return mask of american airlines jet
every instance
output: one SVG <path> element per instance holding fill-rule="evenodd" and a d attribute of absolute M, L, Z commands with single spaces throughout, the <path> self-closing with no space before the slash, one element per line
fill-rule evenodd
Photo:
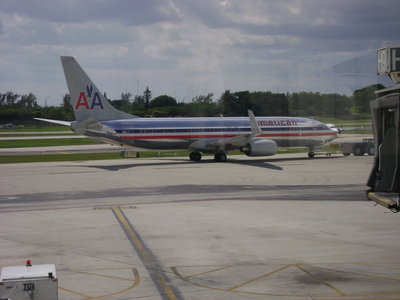
<path fill-rule="evenodd" d="M 274 155 L 279 147 L 309 147 L 309 158 L 314 156 L 313 149 L 338 137 L 336 132 L 328 128 L 325 124 L 312 119 L 292 117 L 255 117 L 251 110 L 248 117 L 240 117 L 152 118 L 141 118 L 116 109 L 109 103 L 73 57 L 62 56 L 61 59 L 74 111 L 76 121 L 70 122 L 37 118 L 38 120 L 71 126 L 74 132 L 108 143 L 116 145 L 133 147 L 134 151 L 153 150 L 159 151 L 166 150 L 191 150 L 189 157 L 192 161 L 201 161 L 201 153 L 214 154 L 214 161 L 223 162 L 227 160 L 227 153 L 234 150 L 239 150 L 249 156 L 267 156 Z"/>

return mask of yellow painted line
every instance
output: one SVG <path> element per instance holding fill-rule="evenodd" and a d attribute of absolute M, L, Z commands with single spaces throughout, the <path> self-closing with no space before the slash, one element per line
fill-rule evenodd
<path fill-rule="evenodd" d="M 140 258 L 144 264 L 151 278 L 159 291 L 161 296 L 163 299 L 174 300 L 182 299 L 178 292 L 175 292 L 170 286 L 168 282 L 168 277 L 160 271 L 161 267 L 157 262 L 155 257 L 145 245 L 138 234 L 133 227 L 126 218 L 122 211 L 120 207 L 112 207 L 112 210 L 118 221 L 136 250 Z"/>
<path fill-rule="evenodd" d="M 179 273 L 177 269 L 177 267 L 171 267 L 172 272 L 181 280 L 196 286 L 211 290 L 222 291 L 227 291 L 221 288 L 213 287 L 212 287 L 205 285 L 197 283 L 192 282 L 187 279 L 190 277 L 186 277 Z"/>
<path fill-rule="evenodd" d="M 322 280 L 310 272 L 305 269 L 301 266 L 297 264 L 293 266 L 295 266 L 302 271 L 307 274 L 307 275 L 320 282 L 326 286 L 333 290 L 341 296 L 346 296 L 346 294 L 341 291 L 337 288 L 330 284 Z"/>
<path fill-rule="evenodd" d="M 109 210 L 113 208 L 113 206 L 96 206 L 92 208 L 94 209 L 92 210 Z M 119 208 L 124 209 L 136 209 L 136 206 L 132 205 L 128 205 L 124 206 L 120 205 L 122 206 L 118 206 Z"/>
<path fill-rule="evenodd" d="M 233 265 L 228 265 L 230 266 L 225 266 L 215 269 L 208 271 L 203 272 L 191 275 L 185 276 L 185 278 L 195 277 L 211 273 L 226 269 L 233 267 Z"/>
<path fill-rule="evenodd" d="M 385 280 L 394 281 L 400 281 L 400 279 L 388 277 L 376 275 L 372 275 L 368 274 L 355 272 L 338 270 L 329 268 L 314 266 L 314 268 L 331 271 L 333 272 L 344 273 L 348 274 L 361 276 L 366 277 L 381 279 Z"/>
<path fill-rule="evenodd" d="M 116 292 L 105 295 L 104 295 L 93 297 L 87 298 L 90 299 L 96 299 L 107 298 L 116 295 L 121 294 L 130 290 L 136 287 L 140 282 L 140 277 L 138 271 L 135 269 L 133 269 L 134 275 L 134 280 L 132 284 L 127 288 Z"/>
<path fill-rule="evenodd" d="M 360 265 L 362 265 L 372 267 L 383 269 L 389 269 L 400 270 L 400 266 L 398 267 L 388 266 L 384 264 L 376 263 L 377 264 L 371 263 L 360 263 Z"/>
<path fill-rule="evenodd" d="M 269 276 L 275 273 L 279 272 L 292 266 L 293 265 L 288 265 L 283 267 L 268 273 L 257 277 L 255 278 L 242 283 L 242 284 L 237 285 L 227 290 L 229 291 L 233 291 L 248 284 L 259 280 Z"/>
<path fill-rule="evenodd" d="M 273 271 L 269 273 L 246 282 L 242 284 L 242 286 L 249 283 L 278 272 L 290 267 L 297 267 L 308 275 L 322 283 L 332 289 L 333 288 L 335 292 L 339 294 L 338 296 L 324 295 L 312 295 L 317 298 L 335 300 L 341 299 L 345 300 L 346 299 L 363 299 L 363 300 L 367 298 L 373 300 L 379 300 L 400 299 L 400 298 L 391 298 L 394 296 L 400 296 L 400 292 L 374 293 L 354 293 L 350 295 L 346 295 L 341 291 L 333 286 L 326 283 L 317 278 L 312 274 L 303 269 L 301 269 L 301 265 L 297 264 L 291 264 L 279 269 Z M 283 293 L 279 294 L 278 293 L 258 292 L 242 291 L 237 289 L 233 290 L 237 287 L 235 287 L 228 289 L 220 288 L 213 286 L 208 286 L 204 284 L 197 282 L 189 280 L 192 279 L 196 279 L 196 277 L 180 274 L 177 267 L 171 267 L 171 271 L 181 280 L 188 283 L 205 289 L 223 292 L 226 292 L 238 294 L 255 295 L 262 296 L 289 297 L 290 299 L 295 298 L 309 298 L 311 294 L 287 294 Z M 345 272 L 343 273 L 355 274 L 351 272 Z M 362 263 L 352 263 L 354 264 L 358 264 L 362 265 Z M 336 271 L 333 269 L 327 269 L 327 270 Z M 347 262 L 342 264 L 348 264 Z M 312 266 L 318 268 L 320 267 Z M 325 269 L 327 268 L 320 268 Z"/>
<path fill-rule="evenodd" d="M 285 294 L 267 293 L 257 292 L 241 291 L 225 289 L 201 284 L 188 280 L 188 276 L 187 278 L 178 272 L 177 267 L 171 267 L 172 272 L 181 280 L 193 285 L 196 286 L 210 290 L 218 291 L 223 292 L 239 294 L 251 295 L 264 296 L 274 296 L 279 297 L 283 296 L 288 297 L 299 297 L 303 298 L 305 297 L 309 297 L 309 295 L 301 295 Z M 288 267 L 290 266 L 285 266 Z"/>
<path fill-rule="evenodd" d="M 58 289 L 63 291 L 71 293 L 77 295 L 84 297 L 86 299 L 90 299 L 90 296 L 80 293 L 75 291 L 60 287 L 58 287 Z"/>
<path fill-rule="evenodd" d="M 125 289 L 111 293 L 103 295 L 95 296 L 91 296 L 75 291 L 60 287 L 58 288 L 61 290 L 74 294 L 84 297 L 87 300 L 91 299 L 95 299 L 108 298 L 108 297 L 124 293 L 134 288 L 139 285 L 140 281 L 140 276 L 136 268 L 132 269 L 134 277 L 133 280 L 132 279 L 128 279 L 111 276 L 104 275 L 100 274 L 86 272 L 75 270 L 70 270 L 70 272 L 86 274 L 95 276 L 102 277 L 110 278 L 120 280 L 127 280 L 132 281 L 132 284 L 128 287 Z"/>
<path fill-rule="evenodd" d="M 100 271 L 117 270 L 132 270 L 132 268 L 130 267 L 117 267 L 113 268 L 97 268 L 79 269 L 68 269 L 63 271 L 69 272 L 73 272 L 88 271 Z"/>
<path fill-rule="evenodd" d="M 100 274 L 90 272 L 80 271 L 69 271 L 75 273 L 91 275 L 94 276 L 107 278 L 120 280 L 131 281 L 131 279 L 129 278 L 125 278 L 113 276 Z"/>

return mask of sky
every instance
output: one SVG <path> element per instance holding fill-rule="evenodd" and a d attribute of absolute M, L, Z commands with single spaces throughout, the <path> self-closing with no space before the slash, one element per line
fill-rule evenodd
<path fill-rule="evenodd" d="M 391 84 L 384 75 L 376 76 L 376 50 L 381 47 L 400 46 L 399 20 L 400 0 L 180 0 L 0 0 L 0 93 L 11 91 L 20 94 L 34 93 L 40 105 L 57 106 L 61 104 L 63 95 L 68 92 L 59 56 L 74 56 L 99 89 L 111 99 L 121 99 L 121 93 L 142 94 L 148 86 L 154 97 L 165 94 L 174 97 L 178 101 L 190 102 L 193 97 L 213 93 L 216 101 L 226 89 L 232 92 L 245 90 L 287 93 L 303 91 L 351 95 L 354 90 L 380 82 Z"/>

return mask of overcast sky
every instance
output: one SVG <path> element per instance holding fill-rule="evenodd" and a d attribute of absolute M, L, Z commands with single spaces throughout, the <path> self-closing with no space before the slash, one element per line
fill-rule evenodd
<path fill-rule="evenodd" d="M 307 91 L 340 93 L 349 95 L 356 89 L 382 80 L 376 75 L 375 58 L 376 49 L 387 46 L 400 46 L 400 0 L 392 0 L 176 0 L 0 0 L 0 93 L 11 91 L 21 94 L 32 92 L 37 96 L 40 105 L 59 105 L 64 94 L 68 92 L 60 60 L 61 55 L 73 55 L 103 93 L 112 99 L 119 99 L 123 91 L 141 95 L 148 85 L 154 97 L 164 94 L 174 97 L 179 101 L 189 101 L 194 96 L 214 93 L 214 99 L 218 99 L 225 90 L 237 91 L 241 90 L 283 92 Z"/>

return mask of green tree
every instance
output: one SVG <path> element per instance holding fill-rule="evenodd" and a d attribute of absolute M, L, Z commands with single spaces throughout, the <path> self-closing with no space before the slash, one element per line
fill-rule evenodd
<path fill-rule="evenodd" d="M 0 106 L 4 106 L 13 105 L 17 102 L 17 99 L 21 96 L 10 91 L 5 92 L 7 93 L 0 93 Z"/>
<path fill-rule="evenodd" d="M 206 95 L 200 95 L 193 98 L 192 102 L 196 103 L 200 103 L 209 104 L 213 103 L 213 98 L 214 94 L 212 93 L 210 93 Z"/>
<path fill-rule="evenodd" d="M 244 116 L 248 115 L 247 111 L 250 107 L 250 95 L 249 91 L 244 91 L 236 92 L 232 94 L 229 90 L 226 90 L 221 96 L 218 103 L 219 103 L 222 114 L 226 116 Z"/>
<path fill-rule="evenodd" d="M 256 115 L 271 116 L 281 116 L 288 115 L 289 111 L 288 99 L 285 94 L 275 93 L 269 92 L 254 92 L 250 93 L 249 98 L 249 103 L 248 108 L 253 110 Z"/>
<path fill-rule="evenodd" d="M 213 100 L 213 93 L 209 93 L 206 95 L 199 95 L 193 98 L 192 102 L 190 103 L 182 103 L 181 111 L 182 115 L 189 116 L 199 116 L 210 117 L 219 115 L 218 110 L 218 105 Z"/>
<path fill-rule="evenodd" d="M 177 106 L 177 101 L 173 97 L 165 95 L 160 95 L 162 96 L 159 96 L 150 101 L 150 107 L 154 108 L 155 107 L 164 107 L 173 106 Z"/>
<path fill-rule="evenodd" d="M 144 97 L 140 95 L 136 95 L 134 98 L 133 103 L 136 104 L 144 104 L 145 102 L 145 101 Z"/>
<path fill-rule="evenodd" d="M 131 110 L 131 104 L 128 100 L 124 99 L 120 99 L 116 100 L 110 100 L 110 102 L 112 105 L 113 106 L 119 110 L 121 110 L 127 112 Z"/>
<path fill-rule="evenodd" d="M 36 96 L 32 93 L 29 93 L 29 94 L 21 96 L 21 100 L 18 102 L 24 105 L 22 106 L 29 109 L 34 109 L 39 107 Z"/>
<path fill-rule="evenodd" d="M 68 93 L 64 95 L 63 98 L 61 105 L 61 106 L 65 112 L 69 112 L 72 111 L 71 98 L 69 94 Z"/>
<path fill-rule="evenodd" d="M 218 101 L 218 103 L 220 110 L 221 114 L 226 115 L 230 114 L 231 113 L 231 109 L 233 102 L 233 96 L 230 91 L 231 90 L 226 90 L 221 96 Z"/>
<path fill-rule="evenodd" d="M 143 94 L 144 99 L 145 103 L 145 108 L 148 109 L 150 108 L 150 101 L 152 97 L 151 92 L 147 86 L 146 89 Z"/>
<path fill-rule="evenodd" d="M 130 102 L 130 98 L 132 97 L 132 94 L 128 92 L 126 93 L 122 93 L 121 96 L 121 100 L 123 100 L 129 102 Z"/>
<path fill-rule="evenodd" d="M 49 106 L 45 106 L 47 107 L 42 107 L 40 110 L 40 117 L 42 118 L 60 120 L 65 120 L 65 114 L 63 108 L 61 107 Z"/>
<path fill-rule="evenodd" d="M 381 84 L 374 84 L 355 91 L 353 92 L 354 102 L 355 102 L 356 110 L 360 113 L 369 113 L 370 111 L 370 101 L 375 99 L 376 98 L 375 91 L 380 89 L 384 89 L 386 87 Z"/>
<path fill-rule="evenodd" d="M 157 108 L 155 109 L 153 109 L 152 112 L 152 117 L 168 117 L 168 113 L 165 110 Z"/>
<path fill-rule="evenodd" d="M 71 98 L 69 94 L 68 93 L 63 96 L 62 104 L 61 102 L 61 107 L 64 113 L 64 120 L 68 120 L 70 121 L 74 119 L 74 115 L 73 110 L 71 103 Z"/>

